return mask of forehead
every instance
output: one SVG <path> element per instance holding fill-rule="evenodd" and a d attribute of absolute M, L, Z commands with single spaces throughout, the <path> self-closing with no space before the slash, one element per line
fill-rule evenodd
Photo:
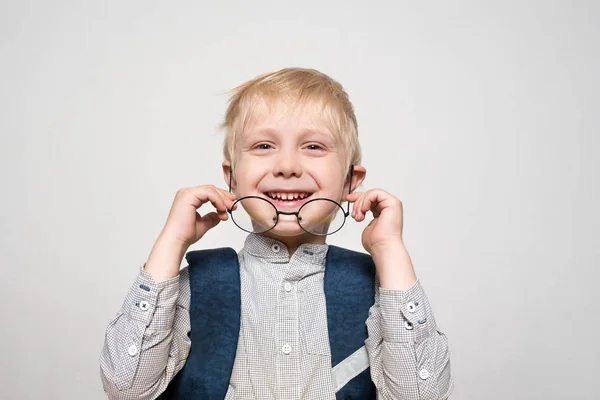
<path fill-rule="evenodd" d="M 320 134 L 328 137 L 336 141 L 338 137 L 335 119 L 331 113 L 327 111 L 325 107 L 317 102 L 294 102 L 279 100 L 269 102 L 259 98 L 248 111 L 247 117 L 240 136 L 247 137 L 263 132 L 269 132 L 273 134 L 284 134 L 305 133 Z"/>

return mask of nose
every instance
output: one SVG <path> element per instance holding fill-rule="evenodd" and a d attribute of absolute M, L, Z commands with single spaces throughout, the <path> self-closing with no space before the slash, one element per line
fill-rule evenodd
<path fill-rule="evenodd" d="M 302 174 L 302 167 L 298 159 L 297 154 L 293 151 L 286 152 L 281 152 L 277 159 L 272 173 L 276 176 L 281 176 L 285 178 L 296 177 L 300 177 Z"/>

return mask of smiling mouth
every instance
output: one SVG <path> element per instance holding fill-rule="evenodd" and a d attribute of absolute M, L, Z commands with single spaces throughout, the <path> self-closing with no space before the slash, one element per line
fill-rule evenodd
<path fill-rule="evenodd" d="M 264 194 L 270 199 L 275 201 L 282 202 L 287 202 L 291 203 L 303 200 L 311 196 L 314 193 L 306 192 L 265 192 Z"/>

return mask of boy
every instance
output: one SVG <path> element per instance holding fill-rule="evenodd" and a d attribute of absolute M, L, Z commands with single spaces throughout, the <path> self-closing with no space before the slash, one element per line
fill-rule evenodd
<path fill-rule="evenodd" d="M 178 190 L 166 223 L 117 317 L 109 323 L 100 360 L 103 386 L 110 399 L 316 399 L 445 399 L 453 391 L 447 339 L 436 327 L 434 316 L 402 241 L 402 202 L 382 189 L 354 192 L 364 178 L 355 114 L 347 95 L 338 82 L 315 70 L 289 68 L 257 77 L 234 90 L 226 115 L 223 172 L 229 191 L 208 185 Z M 249 233 L 242 250 L 237 254 L 230 249 L 185 252 L 207 232 L 229 218 Z M 369 255 L 325 244 L 326 235 L 340 229 L 346 216 L 342 201 L 353 202 L 351 216 L 360 223 L 370 211 L 374 218 L 362 233 L 362 244 Z M 201 216 L 195 211 L 209 201 L 216 210 Z M 189 266 L 178 270 L 184 254 Z"/>

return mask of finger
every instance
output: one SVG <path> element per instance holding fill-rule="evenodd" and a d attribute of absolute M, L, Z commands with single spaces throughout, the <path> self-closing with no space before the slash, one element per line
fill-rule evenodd
<path fill-rule="evenodd" d="M 354 193 L 347 194 L 345 198 L 346 198 L 347 201 L 351 202 L 355 202 L 359 197 L 365 193 L 363 192 L 352 192 Z"/>
<path fill-rule="evenodd" d="M 202 186 L 189 189 L 191 193 L 197 200 L 197 209 L 201 207 L 201 205 L 209 201 L 217 210 L 220 213 L 226 212 L 226 208 L 225 201 L 223 197 L 217 190 L 214 186 Z"/>
<path fill-rule="evenodd" d="M 230 198 L 230 199 L 234 200 L 237 198 L 236 194 L 233 193 L 226 190 L 220 188 L 216 188 L 219 192 L 223 194 L 226 198 Z"/>
<path fill-rule="evenodd" d="M 220 193 L 218 189 L 214 187 L 210 187 L 209 190 L 213 195 L 208 197 L 211 203 L 217 210 L 218 214 L 222 214 L 226 213 L 227 209 L 226 201 L 224 195 Z"/>
<path fill-rule="evenodd" d="M 226 192 L 221 189 L 214 187 L 216 188 L 212 188 L 217 194 L 221 199 L 224 206 L 224 210 L 220 209 L 215 206 L 217 209 L 217 213 L 219 218 L 224 221 L 229 218 L 228 210 L 232 209 L 234 201 L 229 195 L 228 197 L 228 192 Z"/>
<path fill-rule="evenodd" d="M 357 221 L 360 222 L 364 221 L 366 217 L 366 212 L 369 208 L 368 209 L 369 205 L 368 203 L 369 199 L 369 192 L 366 192 L 361 198 L 357 210 Z"/>
<path fill-rule="evenodd" d="M 360 222 L 364 220 L 365 216 L 363 209 L 364 209 L 364 203 L 367 198 L 369 194 L 369 191 L 363 193 L 362 194 L 359 199 L 355 201 L 354 206 L 353 212 L 353 216 L 357 222 Z"/>
<path fill-rule="evenodd" d="M 237 209 L 239 204 L 237 196 L 233 193 L 217 188 L 217 189 L 222 196 L 224 200 L 224 202 L 227 208 L 227 211 L 231 210 L 235 210 Z"/>
<path fill-rule="evenodd" d="M 360 213 L 360 209 L 362 202 L 364 198 L 364 192 L 359 199 L 357 199 L 353 205 L 353 217 L 357 222 L 359 221 Z"/>
<path fill-rule="evenodd" d="M 228 210 L 234 210 L 237 208 L 237 204 L 235 207 L 233 206 L 237 199 L 237 196 L 234 194 L 219 188 L 216 188 L 217 190 L 222 196 L 224 200 L 226 206 Z"/>
<path fill-rule="evenodd" d="M 373 213 L 374 217 L 378 217 L 381 211 L 382 207 L 382 203 L 386 200 L 388 196 L 383 191 L 379 190 L 372 190 L 367 193 L 363 201 L 360 206 L 360 211 L 364 217 L 369 210 Z"/>

